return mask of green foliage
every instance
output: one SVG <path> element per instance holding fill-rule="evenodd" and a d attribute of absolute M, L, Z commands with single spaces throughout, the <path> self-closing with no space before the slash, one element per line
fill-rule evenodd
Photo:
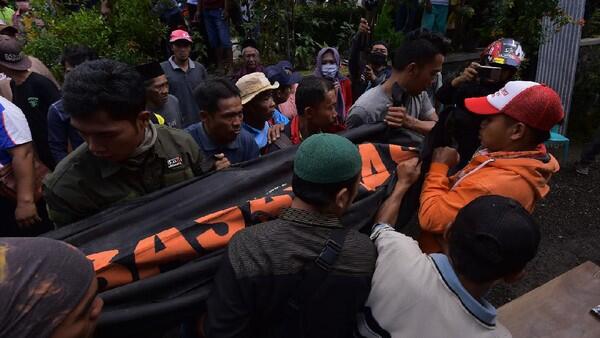
<path fill-rule="evenodd" d="M 378 17 L 377 23 L 374 29 L 374 39 L 379 40 L 386 41 L 391 48 L 396 48 L 400 46 L 404 38 L 403 33 L 395 31 L 394 22 L 393 23 L 394 12 L 393 1 L 385 1 L 380 13 Z"/>
<path fill-rule="evenodd" d="M 569 136 L 576 139 L 587 140 L 592 136 L 594 131 L 600 124 L 600 94 L 598 90 L 600 87 L 600 45 L 592 46 L 582 47 L 580 51 L 580 57 L 577 68 L 576 74 L 576 80 L 573 94 L 571 114 L 569 118 L 568 133 Z"/>
<path fill-rule="evenodd" d="M 131 64 L 137 64 L 155 59 L 162 58 L 160 43 L 161 38 L 166 34 L 166 27 L 160 23 L 159 19 L 151 10 L 152 0 L 115 0 L 112 14 L 107 18 L 103 18 L 98 8 L 71 11 L 61 7 L 47 7 L 45 0 L 34 3 L 36 14 L 46 23 L 44 27 L 28 33 L 29 38 L 25 48 L 26 53 L 33 55 L 39 58 L 46 64 L 58 75 L 60 71 L 59 59 L 63 49 L 69 45 L 80 44 L 88 46 L 96 50 L 100 56 L 110 58 Z"/>
<path fill-rule="evenodd" d="M 600 8 L 596 8 L 593 12 L 589 19 L 585 24 L 583 30 L 583 37 L 595 37 L 600 36 Z"/>
<path fill-rule="evenodd" d="M 296 5 L 296 1 L 288 0 L 264 0 L 256 3 L 253 10 L 253 20 L 243 28 L 247 31 L 253 31 L 256 26 L 260 26 L 260 37 L 258 41 L 263 63 L 273 63 L 283 59 L 293 59 L 297 68 L 311 68 L 314 64 L 314 59 L 319 49 L 325 46 L 336 46 L 342 53 L 349 50 L 352 36 L 355 32 L 361 16 L 362 9 L 355 7 L 355 1 L 343 1 L 339 4 Z"/>
<path fill-rule="evenodd" d="M 476 28 L 480 33 L 483 43 L 486 44 L 500 37 L 510 37 L 516 39 L 521 42 L 528 56 L 536 56 L 539 45 L 546 39 L 550 32 L 545 31 L 542 25 L 542 18 L 546 16 L 550 18 L 553 22 L 552 30 L 558 30 L 570 20 L 558 6 L 559 0 L 507 0 L 493 1 L 482 0 L 473 2 L 477 4 L 475 17 L 479 20 Z"/>

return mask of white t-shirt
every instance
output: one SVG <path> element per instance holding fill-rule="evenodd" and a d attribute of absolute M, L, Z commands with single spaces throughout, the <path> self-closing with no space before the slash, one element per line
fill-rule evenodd
<path fill-rule="evenodd" d="M 440 254 L 426 255 L 420 249 L 416 241 L 386 226 L 381 228 L 375 243 L 378 253 L 376 268 L 372 281 L 372 288 L 366 304 L 366 310 L 358 319 L 359 331 L 363 337 L 380 337 L 388 334 L 392 337 L 485 338 L 511 338 L 510 332 L 504 327 L 496 323 L 496 309 L 484 300 L 478 301 L 469 294 L 461 285 L 446 256 Z"/>
<path fill-rule="evenodd" d="M 32 141 L 31 133 L 25 116 L 19 108 L 5 98 L 0 96 L 0 168 L 10 163 L 12 160 L 8 150 L 13 148 L 19 145 L 27 143 Z"/>

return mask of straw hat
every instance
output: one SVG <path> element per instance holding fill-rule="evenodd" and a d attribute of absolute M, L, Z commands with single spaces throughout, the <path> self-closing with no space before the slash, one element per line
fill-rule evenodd
<path fill-rule="evenodd" d="M 280 83 L 276 82 L 272 85 L 263 72 L 256 72 L 254 73 L 248 74 L 240 78 L 236 83 L 236 85 L 240 91 L 241 99 L 243 105 L 249 102 L 259 94 L 266 91 L 275 89 L 279 88 L 279 84 Z"/>

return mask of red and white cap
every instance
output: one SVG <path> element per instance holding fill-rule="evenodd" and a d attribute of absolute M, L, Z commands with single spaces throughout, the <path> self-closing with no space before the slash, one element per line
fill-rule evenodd
<path fill-rule="evenodd" d="M 545 85 L 536 82 L 524 81 L 512 81 L 507 83 L 504 87 L 497 92 L 484 97 L 470 98 L 464 99 L 465 107 L 470 111 L 476 114 L 483 115 L 492 115 L 502 113 L 533 128 L 546 131 L 550 131 L 553 126 L 561 122 L 565 116 L 560 97 L 554 90 Z"/>
<path fill-rule="evenodd" d="M 181 40 L 185 40 L 191 43 L 193 42 L 191 37 L 187 31 L 183 30 L 175 30 L 170 34 L 170 38 L 169 42 L 172 43 Z"/>

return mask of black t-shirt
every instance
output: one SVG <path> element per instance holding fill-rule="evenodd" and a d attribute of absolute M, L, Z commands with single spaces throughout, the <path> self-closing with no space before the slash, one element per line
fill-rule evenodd
<path fill-rule="evenodd" d="M 30 128 L 33 140 L 38 156 L 42 162 L 52 169 L 56 166 L 48 143 L 48 131 L 47 114 L 50 105 L 60 99 L 60 94 L 58 89 L 52 81 L 39 74 L 32 72 L 26 80 L 18 86 L 13 79 L 11 82 L 11 87 L 13 94 L 13 103 L 22 110 L 26 118 Z"/>

